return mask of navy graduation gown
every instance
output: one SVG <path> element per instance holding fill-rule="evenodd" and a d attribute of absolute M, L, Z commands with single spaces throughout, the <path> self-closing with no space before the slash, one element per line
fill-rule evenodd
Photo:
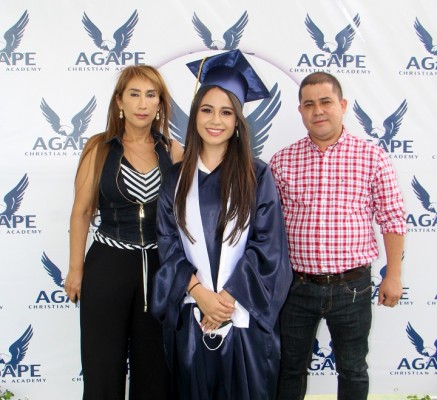
<path fill-rule="evenodd" d="M 249 328 L 232 327 L 222 344 L 216 351 L 208 350 L 202 339 L 203 334 L 195 318 L 192 310 L 195 304 L 184 304 L 183 300 L 192 274 L 196 272 L 196 267 L 187 260 L 174 216 L 173 203 L 180 165 L 173 166 L 161 187 L 158 203 L 157 220 L 158 247 L 161 267 L 155 276 L 151 311 L 163 324 L 166 355 L 181 399 L 194 400 L 258 400 L 275 399 L 279 367 L 280 345 L 278 326 L 278 314 L 286 298 L 292 279 L 282 212 L 275 186 L 269 167 L 260 160 L 254 160 L 257 182 L 256 207 L 251 219 L 245 251 L 224 287 L 250 314 Z M 222 240 L 216 238 L 215 229 L 220 208 L 220 178 L 221 170 L 220 166 L 209 175 L 199 171 L 199 192 L 202 221 L 214 284 L 216 280 Z M 206 337 L 206 342 L 213 349 L 217 343 Z"/>

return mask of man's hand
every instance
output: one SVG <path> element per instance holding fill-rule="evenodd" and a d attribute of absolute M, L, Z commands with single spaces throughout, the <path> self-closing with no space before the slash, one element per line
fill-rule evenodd
<path fill-rule="evenodd" d="M 401 281 L 399 278 L 393 278 L 386 276 L 381 283 L 379 288 L 378 305 L 382 305 L 390 307 L 393 307 L 398 304 L 398 302 L 402 295 L 403 289 Z"/>

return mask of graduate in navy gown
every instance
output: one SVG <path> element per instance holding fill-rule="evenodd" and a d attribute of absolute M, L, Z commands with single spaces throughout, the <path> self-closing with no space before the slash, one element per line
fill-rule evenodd
<path fill-rule="evenodd" d="M 248 128 L 242 110 L 244 102 L 269 97 L 269 92 L 241 52 L 235 50 L 190 63 L 188 67 L 202 84 L 193 101 L 188 124 L 184 158 L 182 163 L 174 165 L 162 185 L 158 201 L 157 222 L 158 245 L 161 267 L 154 279 L 152 313 L 163 322 L 166 354 L 173 374 L 175 398 L 194 400 L 266 400 L 275 398 L 280 356 L 280 341 L 278 329 L 278 314 L 286 298 L 292 278 L 282 212 L 274 182 L 268 165 L 251 157 Z"/>

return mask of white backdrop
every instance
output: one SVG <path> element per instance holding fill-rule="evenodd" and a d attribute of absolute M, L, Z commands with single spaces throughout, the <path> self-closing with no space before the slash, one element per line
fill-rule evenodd
<path fill-rule="evenodd" d="M 175 131 L 183 128 L 180 117 L 187 114 L 196 81 L 184 64 L 217 49 L 239 48 L 246 53 L 274 96 L 272 127 L 258 126 L 257 130 L 268 138 L 260 150 L 260 157 L 267 162 L 276 150 L 306 135 L 297 110 L 297 89 L 301 78 L 318 69 L 334 73 L 342 82 L 349 107 L 344 121 L 351 132 L 385 147 L 395 166 L 408 211 L 408 232 L 403 264 L 404 295 L 398 307 L 390 309 L 375 306 L 369 358 L 372 393 L 437 393 L 437 273 L 435 257 L 437 221 L 437 131 L 436 127 L 437 33 L 437 4 L 434 0 L 300 1 L 240 1 L 162 0 L 158 2 L 126 0 L 62 1 L 3 0 L 0 4 L 0 85 L 1 89 L 0 172 L 0 387 L 12 389 L 17 398 L 36 400 L 81 399 L 82 380 L 79 352 L 79 330 L 78 309 L 66 300 L 63 283 L 68 267 L 69 218 L 73 196 L 73 182 L 79 156 L 86 139 L 104 129 L 109 99 L 119 70 L 128 64 L 145 63 L 158 67 L 168 81 L 179 119 L 173 120 Z M 336 378 L 327 329 L 322 323 L 310 371 L 309 394 L 336 393 Z M 374 297 L 384 272 L 385 258 L 383 253 L 373 267 Z M 116 39 L 119 28 L 132 35 L 128 43 L 118 44 Z M 350 23 L 345 47 L 337 44 L 336 38 Z M 265 107 L 259 102 L 246 108 L 246 116 Z M 94 39 L 88 34 L 99 30 L 103 40 Z M 238 40 L 225 40 L 232 29 Z M 80 129 L 77 121 L 80 117 L 84 123 Z"/>

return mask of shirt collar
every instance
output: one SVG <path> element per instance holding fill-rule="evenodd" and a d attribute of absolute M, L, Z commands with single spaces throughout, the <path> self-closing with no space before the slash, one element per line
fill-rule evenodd
<path fill-rule="evenodd" d="M 334 148 L 339 145 L 340 145 L 345 142 L 350 135 L 344 126 L 342 128 L 342 132 L 338 140 L 334 143 L 329 146 L 328 146 L 327 150 L 333 149 Z M 309 146 L 314 150 L 320 151 L 319 146 L 312 141 L 308 132 L 306 139 L 308 146 Z"/>
<path fill-rule="evenodd" d="M 165 144 L 167 144 L 167 140 L 163 134 L 155 131 L 153 131 L 151 132 L 156 146 L 157 142 L 162 142 Z M 117 141 L 121 146 L 122 142 L 122 135 L 116 135 L 106 141 L 106 143 L 111 143 L 115 141 Z"/>

